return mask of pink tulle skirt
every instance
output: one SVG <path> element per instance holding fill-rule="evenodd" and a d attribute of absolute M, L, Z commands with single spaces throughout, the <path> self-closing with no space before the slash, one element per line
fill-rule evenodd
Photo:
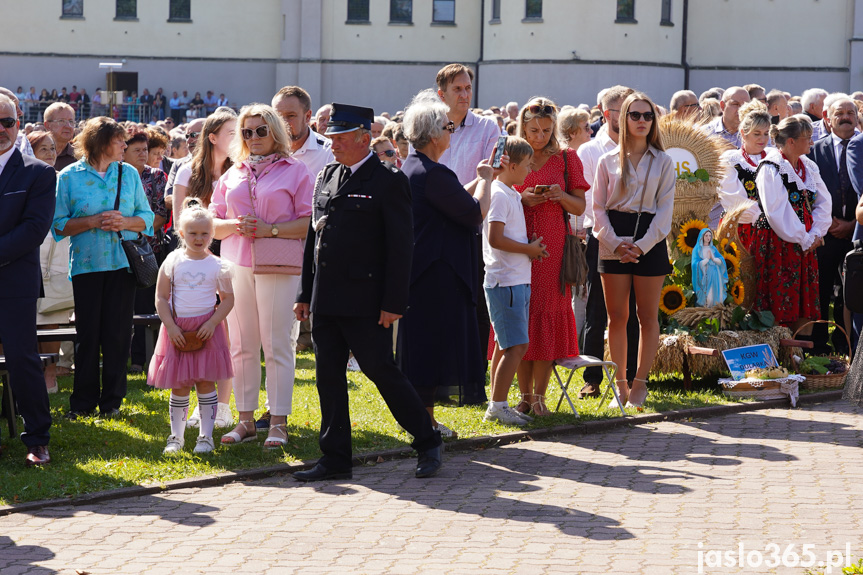
<path fill-rule="evenodd" d="M 192 387 L 196 381 L 216 381 L 233 377 L 233 369 L 228 342 L 224 327 L 221 322 L 215 330 L 213 335 L 200 350 L 192 352 L 180 352 L 171 341 L 164 326 L 162 324 L 148 372 L 147 383 L 153 387 L 167 389 Z M 201 316 L 176 318 L 177 325 L 184 331 L 195 331 L 213 315 L 214 311 Z"/>

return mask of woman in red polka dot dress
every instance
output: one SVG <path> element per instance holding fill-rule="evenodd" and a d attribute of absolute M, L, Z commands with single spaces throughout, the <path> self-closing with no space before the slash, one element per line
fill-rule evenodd
<path fill-rule="evenodd" d="M 584 179 L 582 165 L 575 151 L 560 148 L 557 127 L 557 107 L 550 99 L 535 96 L 522 108 L 517 119 L 517 135 L 527 140 L 534 150 L 533 171 L 526 179 L 524 185 L 515 188 L 522 194 L 528 237 L 542 237 L 549 256 L 541 260 L 534 260 L 532 264 L 530 305 L 529 310 L 529 348 L 518 369 L 518 382 L 523 398 L 516 408 L 523 413 L 531 411 L 538 416 L 550 415 L 544 401 L 554 359 L 578 355 L 577 333 L 572 308 L 572 298 L 569 285 L 561 294 L 559 279 L 561 269 L 565 236 L 569 229 L 569 214 L 581 215 L 585 208 L 584 192 L 591 186 Z M 535 193 L 537 186 L 548 186 L 547 190 L 540 194 Z M 564 172 L 569 179 L 565 183 Z"/>

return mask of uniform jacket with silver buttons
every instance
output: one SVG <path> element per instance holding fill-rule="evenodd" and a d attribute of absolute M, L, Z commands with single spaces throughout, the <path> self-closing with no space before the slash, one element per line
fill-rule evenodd
<path fill-rule="evenodd" d="M 328 164 L 318 175 L 315 187 L 312 218 L 306 240 L 300 293 L 296 300 L 301 303 L 309 303 L 311 312 L 334 316 L 378 316 L 381 310 L 402 315 L 407 306 L 413 245 L 413 228 L 410 186 L 407 177 L 396 168 L 389 167 L 371 155 L 340 188 L 338 184 L 343 166 L 337 163 Z"/>

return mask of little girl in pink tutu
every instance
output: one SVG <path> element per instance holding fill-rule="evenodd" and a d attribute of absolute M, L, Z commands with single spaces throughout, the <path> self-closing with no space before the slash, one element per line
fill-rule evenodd
<path fill-rule="evenodd" d="M 217 397 L 215 382 L 233 377 L 232 361 L 223 322 L 233 306 L 234 300 L 230 264 L 213 255 L 208 249 L 214 234 L 213 217 L 196 198 L 187 198 L 176 226 L 181 240 L 180 247 L 168 255 L 160 270 L 157 282 L 156 308 L 162 324 L 148 375 L 148 384 L 157 388 L 172 389 L 169 403 L 171 432 L 163 453 L 176 453 L 183 449 L 191 386 L 196 387 L 201 418 L 199 434 L 194 453 L 209 453 L 215 448 L 212 436 L 217 410 Z M 197 351 L 179 351 L 178 347 L 186 344 L 183 332 L 193 332 L 206 343 Z M 217 308 L 217 292 L 220 300 Z"/>

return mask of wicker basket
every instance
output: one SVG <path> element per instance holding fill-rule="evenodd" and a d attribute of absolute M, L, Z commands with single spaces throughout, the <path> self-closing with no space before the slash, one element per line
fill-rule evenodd
<path fill-rule="evenodd" d="M 779 380 L 764 380 L 763 383 L 749 382 L 721 382 L 723 389 L 723 394 L 735 398 L 753 398 L 765 400 L 770 399 L 779 399 L 787 397 L 787 394 L 781 391 L 781 385 Z"/>
<path fill-rule="evenodd" d="M 846 370 L 842 373 L 838 374 L 818 375 L 800 374 L 805 377 L 805 381 L 801 384 L 801 388 L 807 390 L 823 390 L 840 388 L 844 386 L 845 381 L 851 362 L 853 356 L 828 356 L 832 359 L 844 362 L 846 365 Z M 845 337 L 848 344 L 849 353 L 853 354 L 850 339 L 846 331 L 840 326 L 833 322 L 825 320 L 816 320 L 803 325 L 794 334 L 793 339 L 795 339 L 800 331 L 807 326 L 813 324 L 820 323 L 833 325 L 842 332 Z M 795 368 L 799 369 L 799 365 L 802 361 L 800 362 L 795 362 Z"/>

